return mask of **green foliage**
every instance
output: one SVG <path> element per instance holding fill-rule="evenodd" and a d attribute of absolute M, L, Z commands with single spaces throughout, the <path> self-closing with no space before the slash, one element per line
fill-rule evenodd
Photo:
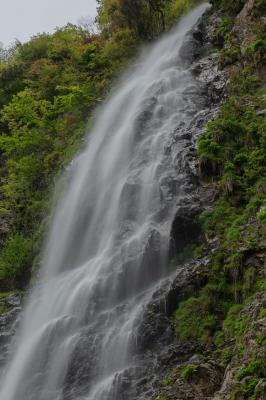
<path fill-rule="evenodd" d="M 265 219 L 266 190 L 265 179 L 265 117 L 257 111 L 265 105 L 264 93 L 260 88 L 261 83 L 258 76 L 254 74 L 254 68 L 248 65 L 244 71 L 244 75 L 235 73 L 230 83 L 229 90 L 229 96 L 223 106 L 219 116 L 208 125 L 206 133 L 199 140 L 198 147 L 201 175 L 205 180 L 215 179 L 218 184 L 218 192 L 213 208 L 205 211 L 200 217 L 203 231 L 209 236 L 218 236 L 220 244 L 217 254 L 221 259 L 218 264 L 215 260 L 216 255 L 213 256 L 213 265 L 225 276 L 227 284 L 231 287 L 232 302 L 241 303 L 255 290 L 256 282 L 256 271 L 255 267 L 244 268 L 243 259 L 244 255 L 238 250 L 241 246 L 255 251 L 265 236 L 265 230 L 262 225 Z M 248 222 L 252 219 L 253 223 Z"/>
<path fill-rule="evenodd" d="M 171 376 L 166 376 L 162 381 L 162 385 L 165 386 L 171 385 L 170 384 L 172 380 Z"/>
<path fill-rule="evenodd" d="M 223 49 L 220 53 L 219 61 L 219 65 L 223 68 L 229 65 L 231 65 L 233 64 L 240 59 L 241 54 L 240 53 L 240 49 L 237 47 L 232 45 L 227 48 Z"/>
<path fill-rule="evenodd" d="M 254 391 L 259 381 L 260 380 L 256 377 L 252 377 L 248 379 L 247 380 L 247 381 L 241 384 L 240 389 L 240 393 L 243 395 L 250 396 L 254 394 L 255 395 Z M 254 399 L 253 395 L 252 397 L 252 399 Z"/>
<path fill-rule="evenodd" d="M 239 357 L 242 358 L 244 357 L 246 351 L 246 347 L 245 346 L 241 341 L 240 339 L 240 342 L 237 343 L 237 346 L 236 346 Z"/>
<path fill-rule="evenodd" d="M 181 340 L 194 340 L 203 343 L 207 342 L 216 325 L 217 321 L 217 317 L 211 312 L 211 301 L 206 297 L 202 296 L 198 298 L 193 297 L 181 303 L 175 314 L 175 328 L 176 336 Z"/>
<path fill-rule="evenodd" d="M 231 29 L 233 24 L 233 19 L 231 18 L 224 18 L 218 25 L 215 30 L 213 40 L 214 44 L 220 47 L 221 47 L 228 41 L 230 34 Z"/>
<path fill-rule="evenodd" d="M 262 48 L 266 46 L 266 41 L 263 39 L 257 39 L 256 41 L 249 46 L 246 50 L 248 54 L 253 54 L 260 50 Z"/>
<path fill-rule="evenodd" d="M 222 346 L 225 342 L 225 336 L 223 331 L 219 331 L 215 332 L 214 338 L 214 342 L 217 347 L 218 347 Z"/>
<path fill-rule="evenodd" d="M 223 361 L 227 364 L 231 361 L 233 354 L 232 349 L 228 349 L 230 348 L 226 349 L 222 352 L 222 357 Z"/>
<path fill-rule="evenodd" d="M 192 365 L 188 365 L 185 367 L 184 368 L 181 373 L 181 378 L 182 376 L 183 380 L 187 381 L 191 381 L 195 372 L 196 372 L 197 368 L 196 366 Z"/>
<path fill-rule="evenodd" d="M 261 222 L 265 224 L 266 224 L 266 206 L 262 206 L 257 215 L 257 217 L 259 220 Z"/>
<path fill-rule="evenodd" d="M 258 335 L 255 340 L 256 340 L 256 342 L 258 346 L 262 346 L 266 344 L 266 334 L 264 335 Z"/>
<path fill-rule="evenodd" d="M 264 377 L 265 375 L 266 369 L 265 371 L 265 366 L 261 360 L 255 359 L 251 361 L 250 361 L 248 365 L 240 370 L 236 375 L 236 379 L 239 381 L 240 381 L 245 377 L 255 375 L 260 377 Z"/>
<path fill-rule="evenodd" d="M 106 39 L 99 34 L 95 35 L 73 25 L 59 29 L 52 35 L 44 34 L 36 36 L 26 44 L 17 43 L 7 58 L 0 60 L 0 152 L 1 156 L 0 171 L 0 216 L 2 224 L 1 242 L 3 257 L 16 235 L 23 237 L 33 237 L 36 242 L 41 241 L 41 234 L 38 228 L 49 209 L 49 200 L 55 177 L 79 149 L 83 135 L 92 119 L 92 112 L 95 107 L 108 92 L 111 82 L 134 54 L 139 40 L 128 27 L 118 32 L 112 33 L 112 37 Z M 8 262 L 6 268 L 2 263 L 0 280 L 8 277 L 13 279 L 20 276 L 24 267 L 26 276 L 27 263 L 21 261 L 12 267 Z"/>
<path fill-rule="evenodd" d="M 28 239 L 19 234 L 15 234 L 15 235 L 9 238 L 1 254 L 0 261 L 0 279 L 14 279 L 18 277 L 25 273 L 25 269 L 29 269 L 32 258 L 32 242 Z"/>
<path fill-rule="evenodd" d="M 259 316 L 259 318 L 266 318 L 266 308 L 262 308 L 260 311 Z"/>
<path fill-rule="evenodd" d="M 243 308 L 243 305 L 237 304 L 231 307 L 228 312 L 227 315 L 226 319 L 224 321 L 223 326 L 226 333 L 226 334 L 231 336 L 234 338 L 238 338 L 243 335 L 247 326 L 248 322 L 248 317 L 240 313 Z"/>

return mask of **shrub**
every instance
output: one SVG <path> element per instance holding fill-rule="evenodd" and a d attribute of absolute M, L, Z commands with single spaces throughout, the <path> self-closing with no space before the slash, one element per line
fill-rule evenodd
<path fill-rule="evenodd" d="M 234 304 L 229 310 L 226 318 L 223 324 L 224 329 L 227 334 L 235 338 L 241 337 L 243 334 L 246 328 L 248 322 L 248 318 L 249 317 L 240 315 L 240 311 L 244 308 L 242 304 Z"/>
<path fill-rule="evenodd" d="M 175 329 L 176 335 L 179 339 L 184 340 L 194 340 L 203 343 L 207 342 L 210 336 L 214 329 L 217 322 L 217 317 L 210 312 L 210 300 L 204 296 L 198 297 L 200 298 L 193 297 L 181 303 L 175 314 Z"/>
<path fill-rule="evenodd" d="M 24 237 L 18 233 L 8 239 L 3 250 L 2 251 L 0 259 L 0 279 L 19 279 L 26 271 L 30 267 L 30 263 L 32 260 L 32 244 L 31 240 Z"/>

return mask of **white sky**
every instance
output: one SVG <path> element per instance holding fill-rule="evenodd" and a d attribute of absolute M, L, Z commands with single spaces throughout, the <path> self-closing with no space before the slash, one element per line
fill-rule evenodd
<path fill-rule="evenodd" d="M 16 39 L 22 42 L 26 41 L 35 34 L 45 32 L 52 32 L 57 27 L 65 26 L 68 22 L 76 24 L 80 18 L 90 16 L 94 17 L 96 14 L 96 0 L 0 0 L 0 41 L 4 46 L 8 46 Z"/>

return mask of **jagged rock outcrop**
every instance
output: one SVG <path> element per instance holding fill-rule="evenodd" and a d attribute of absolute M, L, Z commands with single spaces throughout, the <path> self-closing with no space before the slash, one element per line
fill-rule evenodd
<path fill-rule="evenodd" d="M 220 328 L 224 324 L 223 328 L 227 336 L 222 339 L 222 344 L 218 345 L 218 336 L 223 333 L 219 331 L 217 337 L 201 346 L 192 341 L 182 340 L 176 344 L 176 348 L 184 347 L 185 353 L 174 359 L 173 365 L 169 360 L 162 374 L 161 380 L 157 387 L 157 391 L 153 399 L 160 400 L 180 400 L 187 399 L 218 400 L 247 399 L 266 400 L 265 342 L 266 322 L 265 292 L 262 288 L 243 304 L 238 303 L 236 292 L 236 304 L 233 308 L 238 309 L 237 313 L 229 315 Z M 244 60 L 242 64 L 243 70 L 251 61 L 247 58 L 247 49 L 256 39 L 255 31 L 261 29 L 266 17 L 260 15 L 254 21 L 254 8 L 257 2 L 252 0 L 248 0 L 243 8 L 237 16 L 231 32 L 231 41 L 223 46 L 227 50 L 234 44 L 240 47 Z M 195 269 L 191 268 L 193 263 L 184 265 L 188 270 L 187 285 L 178 288 L 169 299 L 170 307 L 170 315 L 176 310 L 179 302 L 192 296 L 196 296 L 213 269 L 211 258 L 205 257 L 204 267 L 199 263 Z M 256 278 L 259 283 L 265 281 L 265 244 L 257 234 L 255 247 L 244 246 L 238 245 L 237 254 L 241 259 L 240 272 L 236 268 L 231 274 L 235 274 L 235 281 L 237 275 L 256 271 Z M 224 80 L 218 79 L 218 92 L 215 98 L 216 81 L 215 72 L 221 70 L 218 64 L 221 60 L 219 53 L 214 53 L 201 60 L 200 65 L 204 66 L 206 62 L 209 67 L 211 60 L 214 66 L 211 74 L 203 68 L 200 78 L 206 82 L 210 82 L 211 94 L 211 102 L 221 100 L 221 91 L 230 81 L 231 75 L 237 70 L 241 70 L 237 64 L 237 60 L 224 69 Z M 213 23 L 208 29 L 209 34 L 212 39 L 218 25 L 222 26 L 223 21 L 217 13 L 212 13 L 209 20 Z M 261 224 L 252 217 L 243 229 L 259 232 Z M 210 252 L 220 245 L 214 238 L 214 243 L 209 242 L 205 251 Z M 252 57 L 260 57 L 263 47 Z M 263 73 L 258 65 L 258 72 L 261 76 L 263 82 Z M 248 292 L 250 282 L 247 280 L 245 284 Z M 216 43 L 217 47 L 222 47 L 221 43 Z M 172 355 L 176 354 L 173 349 Z"/>

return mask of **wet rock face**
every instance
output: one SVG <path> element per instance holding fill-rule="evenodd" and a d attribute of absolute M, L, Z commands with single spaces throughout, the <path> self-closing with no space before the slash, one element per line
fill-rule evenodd
<path fill-rule="evenodd" d="M 22 294 L 11 294 L 4 298 L 0 299 L 0 307 L 3 311 L 0 315 L 0 371 L 1 373 L 1 368 L 6 362 L 9 356 L 12 337 L 14 336 L 17 326 L 19 315 L 21 311 L 22 299 Z"/>
<path fill-rule="evenodd" d="M 198 215 L 197 210 L 191 210 L 191 213 L 187 214 L 186 209 L 179 210 L 178 214 L 175 218 L 172 227 L 172 233 L 171 231 L 173 254 L 175 250 L 178 254 L 178 251 L 182 251 L 186 246 L 192 243 L 195 243 L 200 234 L 200 226 L 197 220 Z"/>

